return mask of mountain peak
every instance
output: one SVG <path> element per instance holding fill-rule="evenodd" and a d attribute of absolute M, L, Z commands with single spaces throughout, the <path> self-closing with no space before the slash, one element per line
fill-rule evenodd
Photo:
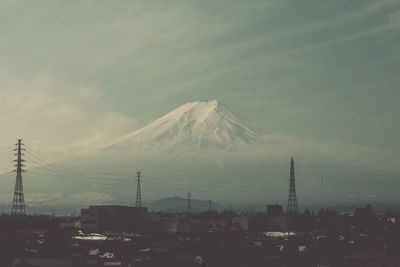
<path fill-rule="evenodd" d="M 219 105 L 217 104 L 221 103 L 217 100 L 215 99 L 213 100 L 199 100 L 191 102 L 186 103 L 188 104 L 192 103 L 199 104 L 205 104 L 209 106 L 215 106 L 215 107 Z"/>
<path fill-rule="evenodd" d="M 240 119 L 230 111 L 227 107 L 216 100 L 211 100 L 207 101 L 196 101 L 187 103 L 173 110 L 162 117 L 142 128 L 126 135 L 122 137 L 107 148 L 138 147 L 151 148 L 178 153 L 196 150 L 200 148 L 204 149 L 215 148 L 229 150 L 242 143 L 249 143 L 255 140 L 259 133 L 263 131 L 262 127 L 248 121 Z"/>
<path fill-rule="evenodd" d="M 221 105 L 217 100 L 211 100 L 207 101 L 199 101 L 189 102 L 177 108 L 170 112 L 162 118 L 169 116 L 167 115 L 179 116 L 183 115 L 188 112 L 192 112 L 202 116 L 200 117 L 204 117 L 217 110 L 218 106 L 222 106 Z"/>

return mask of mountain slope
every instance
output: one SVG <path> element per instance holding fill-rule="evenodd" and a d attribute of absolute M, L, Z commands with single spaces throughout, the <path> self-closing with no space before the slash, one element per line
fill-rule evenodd
<path fill-rule="evenodd" d="M 230 111 L 226 106 L 215 100 L 209 101 L 196 101 L 185 104 L 144 127 L 122 137 L 107 147 L 116 149 L 130 147 L 156 148 L 159 150 L 179 152 L 192 151 L 200 148 L 204 149 L 213 148 L 217 148 L 227 150 L 234 148 L 241 144 L 253 142 L 263 130 L 261 126 L 245 120 L 241 120 Z"/>

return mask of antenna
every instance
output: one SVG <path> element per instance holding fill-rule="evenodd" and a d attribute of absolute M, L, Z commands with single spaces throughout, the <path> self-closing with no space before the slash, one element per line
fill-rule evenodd
<path fill-rule="evenodd" d="M 139 170 L 136 175 L 137 181 L 137 185 L 136 202 L 136 207 L 142 207 L 141 192 L 140 179 L 141 181 L 141 173 Z"/>
<path fill-rule="evenodd" d="M 16 144 L 17 148 L 15 149 L 17 152 L 15 155 L 17 156 L 16 163 L 15 168 L 16 166 L 16 170 L 14 170 L 16 173 L 16 180 L 13 199 L 11 215 L 25 215 L 26 211 L 25 210 L 24 194 L 23 190 L 22 173 L 24 170 L 21 168 L 25 165 L 21 164 L 26 160 L 21 159 L 24 154 L 21 153 L 22 149 L 23 151 L 22 145 L 25 145 L 22 143 L 22 139 L 17 139 L 18 143 Z"/>

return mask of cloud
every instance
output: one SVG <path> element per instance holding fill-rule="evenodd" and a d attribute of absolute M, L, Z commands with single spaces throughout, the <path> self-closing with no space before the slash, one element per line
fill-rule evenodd
<path fill-rule="evenodd" d="M 382 170 L 399 172 L 398 158 L 400 157 L 399 151 L 395 149 L 370 146 L 365 146 L 345 143 L 341 141 L 318 140 L 291 135 L 286 135 L 271 131 L 260 136 L 253 143 L 242 143 L 228 150 L 210 147 L 204 148 L 195 148 L 188 146 L 188 149 L 183 152 L 175 148 L 173 143 L 158 143 L 150 145 L 143 144 L 131 145 L 128 144 L 123 147 L 110 147 L 105 150 L 103 156 L 124 161 L 148 161 L 161 162 L 171 160 L 180 161 L 184 162 L 190 160 L 199 164 L 212 160 L 219 168 L 223 168 L 226 163 L 238 162 L 243 163 L 258 163 L 262 162 L 274 164 L 280 164 L 287 161 L 291 156 L 295 157 L 297 162 L 323 166 L 327 165 L 334 166 L 339 166 L 342 168 L 352 168 L 369 171 Z"/>
<path fill-rule="evenodd" d="M 63 84 L 63 80 L 55 77 L 46 77 L 42 76 L 24 80 L 8 80 L 6 85 L 0 86 L 0 124 L 2 128 L 2 134 L 1 147 L 8 144 L 12 147 L 17 138 L 23 138 L 25 145 L 33 151 L 44 154 L 55 160 L 63 159 L 92 152 L 102 147 L 111 140 L 136 127 L 136 120 L 119 113 L 95 107 L 102 99 L 101 93 L 94 88 L 79 85 Z M 56 94 L 60 91 L 68 92 L 70 99 L 61 93 L 61 97 Z M 74 96 L 79 100 L 73 101 Z M 38 88 L 36 91 L 31 88 Z M 83 101 L 87 105 L 82 105 Z"/>
<path fill-rule="evenodd" d="M 47 202 L 46 205 L 56 206 L 57 205 L 69 205 L 73 206 L 75 205 L 79 206 L 100 205 L 110 202 L 116 198 L 104 193 L 94 192 L 84 192 L 86 193 L 74 194 L 69 196 L 63 197 L 50 201 Z"/>
<path fill-rule="evenodd" d="M 105 204 L 115 199 L 115 198 L 109 195 L 104 193 L 92 192 L 83 192 L 85 193 L 67 195 L 60 193 L 25 193 L 25 202 L 27 206 L 38 206 L 42 205 L 49 206 L 79 206 L 98 205 Z M 0 204 L 7 204 L 11 203 L 12 199 L 12 194 L 0 194 Z"/>

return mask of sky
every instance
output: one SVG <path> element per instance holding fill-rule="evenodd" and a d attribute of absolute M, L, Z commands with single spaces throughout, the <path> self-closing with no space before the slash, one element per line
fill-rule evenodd
<path fill-rule="evenodd" d="M 174 0 L 165 1 L 0 1 L 0 116 L 1 134 L 0 147 L 12 146 L 16 138 L 24 138 L 26 145 L 54 159 L 61 159 L 96 150 L 125 134 L 145 125 L 184 103 L 197 100 L 218 99 L 237 113 L 262 125 L 268 130 L 296 141 L 298 153 L 311 153 L 309 147 L 324 145 L 324 151 L 336 152 L 336 158 L 353 150 L 348 161 L 372 152 L 375 156 L 364 158 L 364 166 L 370 165 L 372 160 L 376 169 L 399 169 L 400 105 L 400 2 L 396 0 L 361 0 L 345 1 L 296 0 L 241 1 L 237 0 L 201 1 Z"/>

